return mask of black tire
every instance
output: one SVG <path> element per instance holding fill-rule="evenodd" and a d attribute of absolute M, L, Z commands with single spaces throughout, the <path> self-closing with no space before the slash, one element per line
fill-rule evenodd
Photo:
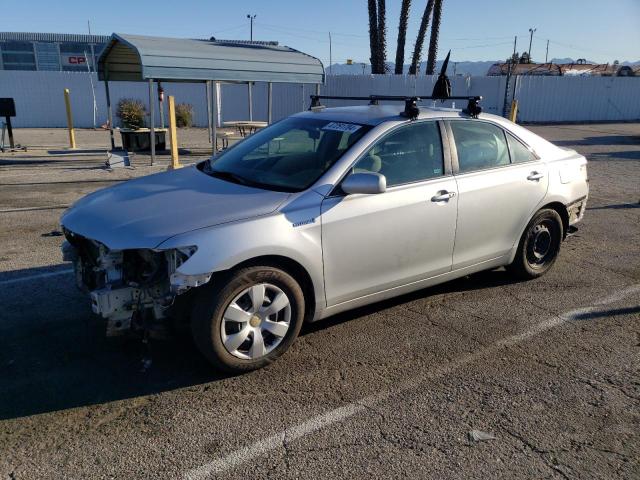
<path fill-rule="evenodd" d="M 297 281 L 289 274 L 277 268 L 266 266 L 255 266 L 240 269 L 216 276 L 212 279 L 210 284 L 201 288 L 195 300 L 191 318 L 192 335 L 198 348 L 214 367 L 229 373 L 242 373 L 261 368 L 271 363 L 286 351 L 296 339 L 304 321 L 305 303 L 303 292 Z M 232 355 L 224 346 L 221 329 L 224 313 L 231 302 L 247 288 L 262 283 L 272 284 L 282 290 L 288 298 L 291 309 L 291 316 L 287 333 L 274 349 L 259 359 L 245 359 Z"/>
<path fill-rule="evenodd" d="M 517 253 L 514 260 L 507 268 L 516 277 L 524 280 L 537 278 L 545 274 L 554 264 L 559 254 L 563 236 L 563 225 L 562 220 L 558 212 L 552 209 L 542 209 L 536 213 L 525 229 L 519 242 Z"/>

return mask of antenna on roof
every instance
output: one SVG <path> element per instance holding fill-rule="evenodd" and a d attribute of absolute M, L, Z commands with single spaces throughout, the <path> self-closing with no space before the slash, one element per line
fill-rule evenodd
<path fill-rule="evenodd" d="M 433 99 L 438 99 L 444 101 L 451 96 L 451 84 L 446 74 L 446 72 L 450 57 L 451 51 L 450 49 L 444 61 L 442 66 L 441 71 L 435 84 L 433 89 L 432 96 Z"/>

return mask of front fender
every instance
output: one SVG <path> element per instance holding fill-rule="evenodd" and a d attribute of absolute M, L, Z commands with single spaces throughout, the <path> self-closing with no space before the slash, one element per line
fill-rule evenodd
<path fill-rule="evenodd" d="M 312 281 L 315 294 L 316 305 L 325 305 L 322 259 L 320 209 L 320 196 L 314 192 L 309 192 L 291 201 L 278 212 L 274 214 L 197 230 L 175 236 L 158 245 L 158 249 L 168 249 L 194 245 L 198 247 L 197 251 L 176 270 L 185 275 L 203 275 L 230 269 L 239 264 L 257 257 L 271 255 L 286 257 L 299 263 L 308 273 Z"/>

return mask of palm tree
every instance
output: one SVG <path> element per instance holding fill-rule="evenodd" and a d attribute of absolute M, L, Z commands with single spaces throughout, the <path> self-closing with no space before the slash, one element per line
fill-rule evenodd
<path fill-rule="evenodd" d="M 385 0 L 378 0 L 378 20 L 377 24 L 378 30 L 378 50 L 377 48 L 378 57 L 377 61 L 378 65 L 379 73 L 386 74 L 386 9 Z"/>
<path fill-rule="evenodd" d="M 395 74 L 402 74 L 403 72 L 404 56 L 405 44 L 411 0 L 403 0 L 402 2 L 400 16 L 398 31 L 397 48 L 395 62 Z"/>
<path fill-rule="evenodd" d="M 378 53 L 378 25 L 377 4 L 376 0 L 368 0 L 369 26 L 370 48 L 370 60 L 372 73 L 377 73 L 377 66 L 379 54 Z"/>
<path fill-rule="evenodd" d="M 429 22 L 429 19 L 434 6 L 434 0 L 428 0 L 423 14 L 412 57 L 412 61 L 409 70 L 409 75 L 416 75 L 418 64 L 420 61 L 424 41 Z"/>
<path fill-rule="evenodd" d="M 433 15 L 433 20 L 430 39 L 426 72 L 427 75 L 433 75 L 435 72 L 435 68 L 438 45 L 439 30 L 441 21 L 442 9 L 443 0 L 435 0 L 435 3 Z"/>

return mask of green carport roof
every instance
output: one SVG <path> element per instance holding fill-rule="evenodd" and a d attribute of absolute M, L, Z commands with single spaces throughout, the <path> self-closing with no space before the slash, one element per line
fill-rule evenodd
<path fill-rule="evenodd" d="M 142 81 L 150 79 L 166 81 L 177 81 L 192 82 L 212 80 L 217 81 L 242 82 L 252 81 L 265 82 L 308 83 L 324 83 L 324 69 L 322 63 L 316 58 L 285 46 L 252 44 L 189 39 L 182 39 L 121 34 L 114 33 L 108 45 L 99 58 L 98 69 L 100 80 L 119 81 Z"/>

